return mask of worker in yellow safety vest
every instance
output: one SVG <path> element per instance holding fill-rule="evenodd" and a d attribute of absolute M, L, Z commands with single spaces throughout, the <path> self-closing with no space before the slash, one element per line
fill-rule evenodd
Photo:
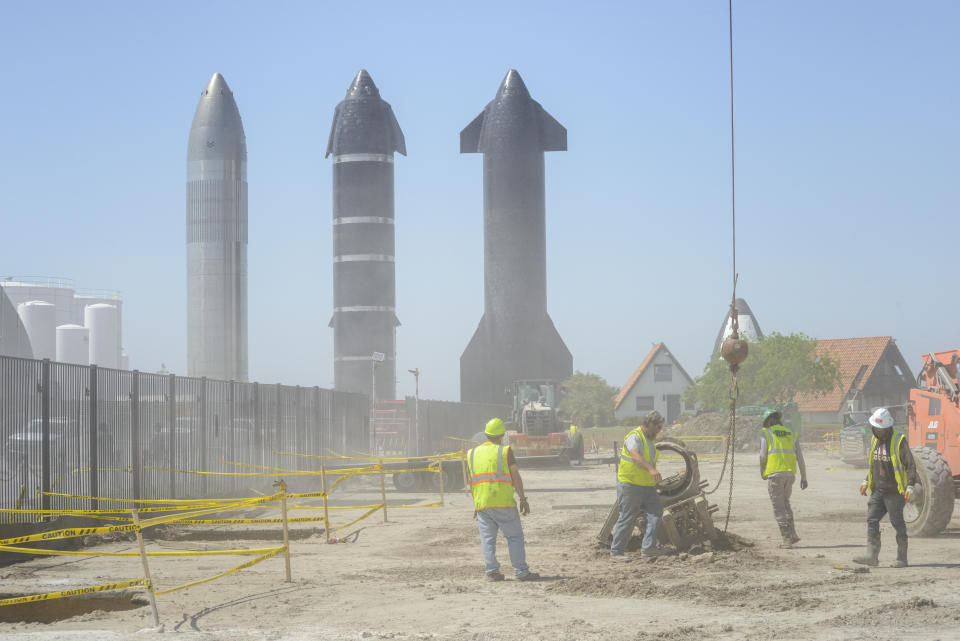
<path fill-rule="evenodd" d="M 760 468 L 761 478 L 767 481 L 769 495 L 773 508 L 774 515 L 781 534 L 780 548 L 790 548 L 801 539 L 797 534 L 790 499 L 798 468 L 801 476 L 800 487 L 804 491 L 808 486 L 804 461 L 797 433 L 782 424 L 781 412 L 773 410 L 764 413 L 760 439 Z"/>
<path fill-rule="evenodd" d="M 646 527 L 641 544 L 641 557 L 661 556 L 671 552 L 657 545 L 657 535 L 662 513 L 662 507 L 656 485 L 661 479 L 661 474 L 655 467 L 660 454 L 653 443 L 664 425 L 664 418 L 659 412 L 653 411 L 642 420 L 642 424 L 627 434 L 619 457 L 618 470 L 618 519 L 615 526 L 610 551 L 611 561 L 631 561 L 626 551 L 635 526 L 635 522 L 641 513 L 646 514 Z"/>
<path fill-rule="evenodd" d="M 487 581 L 501 581 L 505 578 L 496 559 L 496 541 L 498 531 L 502 531 L 507 542 L 510 559 L 517 580 L 524 581 L 538 580 L 541 575 L 530 571 L 525 559 L 525 546 L 520 514 L 527 515 L 530 511 L 516 460 L 511 447 L 503 443 L 506 427 L 501 419 L 493 418 L 487 423 L 484 431 L 486 442 L 470 450 L 467 455 L 471 486 L 478 523 Z M 519 511 L 514 498 L 514 491 L 519 499 Z"/>
<path fill-rule="evenodd" d="M 897 556 L 891 567 L 902 568 L 908 565 L 907 557 L 908 537 L 903 513 L 906 502 L 912 502 L 917 480 L 916 465 L 905 434 L 894 434 L 893 428 L 895 420 L 887 408 L 878 408 L 868 420 L 873 434 L 869 456 L 867 477 L 860 487 L 860 493 L 869 497 L 867 517 L 867 554 L 853 558 L 854 562 L 871 566 L 878 566 L 881 543 L 879 522 L 885 514 L 889 514 L 889 519 L 896 532 Z"/>

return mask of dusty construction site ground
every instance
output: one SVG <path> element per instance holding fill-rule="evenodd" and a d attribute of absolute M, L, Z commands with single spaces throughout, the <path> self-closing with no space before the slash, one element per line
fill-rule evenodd
<path fill-rule="evenodd" d="M 802 540 L 794 550 L 777 549 L 777 531 L 753 451 L 738 454 L 730 532 L 751 544 L 740 549 L 613 565 L 594 538 L 615 495 L 613 467 L 594 463 L 565 470 L 527 470 L 523 472 L 533 513 L 524 520 L 529 565 L 545 577 L 537 584 L 514 581 L 502 538 L 497 552 L 509 580 L 501 583 L 485 582 L 471 500 L 462 491 L 448 496 L 446 508 L 390 511 L 386 525 L 379 513 L 365 521 L 357 543 L 328 545 L 312 524 L 296 526 L 292 542 L 294 582 L 283 583 L 283 560 L 279 556 L 233 576 L 157 599 L 166 635 L 205 640 L 300 639 L 572 640 L 795 639 L 960 639 L 960 519 L 956 514 L 947 532 L 937 539 L 910 539 L 910 568 L 897 570 L 886 567 L 894 555 L 893 531 L 884 520 L 882 566 L 863 573 L 834 569 L 835 564 L 847 564 L 864 543 L 866 501 L 856 493 L 863 474 L 820 452 L 807 452 L 811 488 L 803 492 L 795 488 L 793 503 Z M 46 557 L 0 569 L 0 592 L 42 592 L 141 576 L 139 559 Z M 136 633 L 152 624 L 149 606 L 92 610 L 92 605 L 54 623 L 0 622 L 0 638 L 91 640 L 152 637 L 153 633 Z M 148 542 L 148 549 L 254 547 L 277 543 L 274 529 L 245 534 L 239 526 L 223 526 Z M 153 575 L 161 588 L 208 576 L 239 563 L 235 557 L 152 559 Z M 379 502 L 379 489 L 368 478 L 338 497 L 354 504 Z M 435 500 L 435 495 L 387 493 L 392 503 Z M 71 613 L 64 600 L 40 604 L 36 612 Z M 720 464 L 714 460 L 701 462 L 703 478 L 715 482 Z M 722 507 L 716 517 L 722 528 L 726 487 L 710 497 Z M 134 543 L 122 541 L 103 546 L 110 550 L 133 550 Z"/>

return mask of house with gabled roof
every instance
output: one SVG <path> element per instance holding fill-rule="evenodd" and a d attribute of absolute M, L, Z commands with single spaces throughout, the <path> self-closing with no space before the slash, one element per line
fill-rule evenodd
<path fill-rule="evenodd" d="M 693 407 L 685 408 L 682 402 L 683 391 L 694 382 L 663 342 L 653 347 L 615 398 L 615 417 L 619 420 L 629 417 L 642 417 L 651 411 L 658 410 L 665 418 L 669 426 L 678 418 L 682 410 L 693 411 Z"/>
<path fill-rule="evenodd" d="M 856 338 L 817 340 L 816 353 L 817 357 L 828 356 L 837 360 L 841 373 L 841 386 L 824 395 L 800 394 L 794 399 L 805 423 L 823 423 L 842 424 L 842 414 L 848 411 L 869 410 L 877 407 L 905 404 L 909 399 L 909 390 L 917 385 L 912 373 L 892 336 L 877 336 Z"/>

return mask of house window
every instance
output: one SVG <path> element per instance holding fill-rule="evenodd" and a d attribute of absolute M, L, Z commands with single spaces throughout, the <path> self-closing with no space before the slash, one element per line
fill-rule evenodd
<path fill-rule="evenodd" d="M 654 410 L 654 396 L 636 396 L 636 411 L 647 412 Z"/>
<path fill-rule="evenodd" d="M 656 364 L 654 367 L 654 382 L 667 382 L 672 381 L 672 364 Z"/>

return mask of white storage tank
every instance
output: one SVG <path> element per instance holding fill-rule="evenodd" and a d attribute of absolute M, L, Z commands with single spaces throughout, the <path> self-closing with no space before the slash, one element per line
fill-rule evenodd
<path fill-rule="evenodd" d="M 119 327 L 118 310 L 115 306 L 101 303 L 86 306 L 84 312 L 84 325 L 89 331 L 89 363 L 103 367 L 117 369 L 120 363 L 119 344 Z"/>
<path fill-rule="evenodd" d="M 120 370 L 130 370 L 129 363 L 129 357 L 127 353 L 123 350 L 121 350 L 120 355 Z"/>
<path fill-rule="evenodd" d="M 56 361 L 84 365 L 89 365 L 89 330 L 85 327 L 73 324 L 69 324 L 56 327 Z"/>
<path fill-rule="evenodd" d="M 35 359 L 56 359 L 56 306 L 48 302 L 34 300 L 18 304 L 17 311 L 29 338 Z"/>
<path fill-rule="evenodd" d="M 78 322 L 74 310 L 75 285 L 71 279 L 55 277 L 45 278 L 32 278 L 11 277 L 0 281 L 0 285 L 16 308 L 21 303 L 32 301 L 42 301 L 56 305 L 56 326 Z"/>

